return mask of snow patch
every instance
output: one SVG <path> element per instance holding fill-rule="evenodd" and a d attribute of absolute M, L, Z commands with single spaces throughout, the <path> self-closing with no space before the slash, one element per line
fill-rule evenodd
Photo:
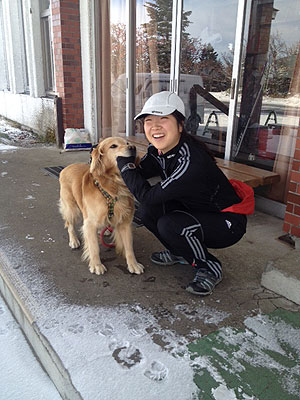
<path fill-rule="evenodd" d="M 225 385 L 221 384 L 218 388 L 214 389 L 212 389 L 212 394 L 215 400 L 237 400 L 235 393 L 233 389 L 228 389 Z"/>
<path fill-rule="evenodd" d="M 17 147 L 16 146 L 8 145 L 0 143 L 0 151 L 3 152 L 13 151 L 17 149 Z"/>
<path fill-rule="evenodd" d="M 0 382 L 1 392 L 0 399 L 19 400 L 19 399 L 26 400 L 38 399 L 51 400 L 62 400 L 53 384 L 34 356 L 31 349 L 23 335 L 21 330 L 8 309 L 1 297 L 0 298 L 0 355 L 0 371 L 1 369 Z"/>

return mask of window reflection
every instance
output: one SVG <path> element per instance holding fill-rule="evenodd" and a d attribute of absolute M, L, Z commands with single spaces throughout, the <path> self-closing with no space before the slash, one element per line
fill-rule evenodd
<path fill-rule="evenodd" d="M 278 0 L 253 0 L 251 4 L 250 17 L 243 69 L 238 133 L 235 152 L 235 160 L 265 169 L 277 171 L 281 176 L 281 181 L 270 189 L 262 189 L 265 195 L 281 202 L 285 201 L 287 178 L 291 165 L 299 123 L 299 84 L 300 72 L 299 45 L 300 41 L 299 20 L 299 2 Z"/>
<path fill-rule="evenodd" d="M 196 2 L 192 0 L 184 0 L 183 4 L 185 19 L 183 26 L 180 70 L 181 78 L 179 88 L 179 94 L 185 102 L 187 117 L 186 129 L 192 134 L 200 136 L 214 154 L 220 157 L 224 156 L 230 96 L 230 91 L 233 61 L 233 53 L 237 8 L 238 4 L 237 0 L 222 2 L 214 0 L 209 3 L 202 0 Z"/>
<path fill-rule="evenodd" d="M 169 90 L 171 54 L 172 16 L 172 0 L 157 0 L 155 1 L 145 1 L 137 2 L 137 17 L 136 40 L 136 99 L 135 103 L 136 109 L 136 113 L 140 112 L 145 102 L 151 95 L 160 91 Z M 137 121 L 136 132 L 142 132 L 143 128 L 139 120 Z"/>

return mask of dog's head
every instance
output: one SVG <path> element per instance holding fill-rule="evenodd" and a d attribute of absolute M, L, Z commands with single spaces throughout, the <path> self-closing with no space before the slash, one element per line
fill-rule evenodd
<path fill-rule="evenodd" d="M 129 144 L 124 138 L 118 137 L 110 137 L 100 141 L 96 147 L 95 145 L 91 152 L 91 158 L 90 173 L 94 175 L 113 174 L 119 174 L 119 171 L 116 160 L 118 156 L 128 157 L 136 154 L 136 150 L 135 146 Z"/>

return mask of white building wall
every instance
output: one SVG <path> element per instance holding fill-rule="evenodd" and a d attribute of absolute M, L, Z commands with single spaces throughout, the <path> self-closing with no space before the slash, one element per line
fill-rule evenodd
<path fill-rule="evenodd" d="M 16 94 L 6 91 L 0 91 L 0 115 L 10 120 L 15 121 L 31 129 L 38 134 L 42 136 L 45 136 L 47 132 L 55 132 L 56 128 L 56 116 L 54 100 L 53 98 L 36 98 L 23 94 Z"/>
<path fill-rule="evenodd" d="M 56 130 L 56 111 L 54 98 L 41 97 L 45 95 L 44 74 L 42 48 L 40 18 L 39 0 L 22 0 L 24 20 L 24 31 L 26 47 L 26 53 L 24 50 L 24 40 L 21 20 L 22 16 L 19 0 L 2 0 L 4 28 L 5 38 L 0 36 L 0 62 L 5 56 L 6 52 L 9 82 L 9 90 L 6 90 L 8 86 L 6 80 L 5 74 L 1 67 L 0 80 L 0 114 L 6 118 L 19 123 L 29 128 L 43 136 L 51 129 L 52 132 Z M 25 52 L 27 59 L 29 86 L 29 93 L 25 94 L 26 88 L 25 71 Z"/>

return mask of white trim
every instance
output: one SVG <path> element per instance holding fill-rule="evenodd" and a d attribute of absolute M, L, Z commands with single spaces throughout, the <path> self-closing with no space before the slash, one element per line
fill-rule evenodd
<path fill-rule="evenodd" d="M 6 49 L 8 68 L 9 73 L 10 91 L 13 93 L 24 93 L 25 89 L 25 85 L 23 69 L 24 57 L 24 51 L 22 37 L 23 39 L 22 25 L 20 22 L 20 4 L 18 0 L 11 0 L 7 1 L 3 1 L 3 11 L 4 29 L 6 41 Z"/>
<path fill-rule="evenodd" d="M 247 0 L 239 0 L 238 5 L 237 20 L 235 39 L 234 57 L 233 64 L 232 80 L 229 110 L 227 130 L 226 140 L 225 147 L 225 153 L 224 157 L 226 160 L 230 160 L 232 155 L 233 141 L 234 137 L 236 133 L 237 125 L 236 113 L 238 97 L 238 92 L 239 88 L 241 67 L 242 51 L 242 47 L 244 34 L 245 20 Z"/>
<path fill-rule="evenodd" d="M 37 97 L 46 96 L 44 78 L 42 42 L 41 31 L 41 25 L 39 3 L 35 0 L 23 0 L 23 8 L 25 27 L 24 26 L 25 33 L 25 37 L 28 65 L 29 90 L 32 97 Z"/>
<path fill-rule="evenodd" d="M 2 68 L 0 68 L 0 90 L 8 90 L 9 86 L 9 82 L 8 71 L 7 63 L 6 44 L 4 27 L 3 12 L 3 1 L 1 0 L 0 3 L 0 65 L 2 65 Z"/>
<path fill-rule="evenodd" d="M 127 0 L 126 3 L 126 66 L 126 136 L 134 134 L 135 126 L 134 118 L 135 112 L 135 87 L 136 65 L 136 43 L 136 0 Z"/>
<path fill-rule="evenodd" d="M 99 54 L 97 42 L 97 26 L 99 26 L 99 14 L 96 9 L 98 2 L 87 0 L 80 0 L 80 25 L 81 39 L 82 81 L 84 117 L 84 128 L 88 130 L 91 136 L 91 140 L 95 143 L 99 141 L 100 135 L 100 131 L 98 121 L 98 109 L 101 96 L 97 95 L 98 88 L 96 76 L 98 71 L 96 58 Z"/>
<path fill-rule="evenodd" d="M 179 93 L 180 71 L 180 65 L 181 43 L 181 38 L 182 18 L 183 4 L 183 0 L 173 0 L 172 21 L 172 33 L 171 54 L 170 77 L 170 91 L 174 92 L 177 94 Z"/>

